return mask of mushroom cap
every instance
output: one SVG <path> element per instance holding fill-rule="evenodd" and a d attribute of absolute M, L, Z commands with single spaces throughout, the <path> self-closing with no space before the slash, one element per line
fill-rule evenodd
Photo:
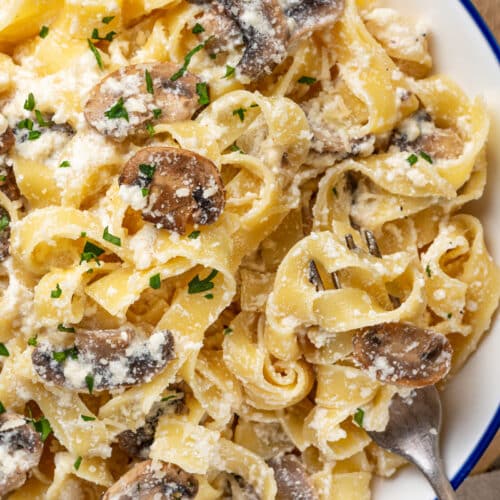
<path fill-rule="evenodd" d="M 159 498 L 166 500 L 177 500 L 194 498 L 198 491 L 198 482 L 194 475 L 188 473 L 176 465 L 159 461 L 146 460 L 136 464 L 113 485 L 107 491 L 102 498 L 102 500 L 152 500 Z"/>
<path fill-rule="evenodd" d="M 55 347 L 42 341 L 32 353 L 32 360 L 35 371 L 44 381 L 76 391 L 86 390 L 87 385 L 86 377 L 91 376 L 93 381 L 93 389 L 97 391 L 132 386 L 149 381 L 166 366 L 167 362 L 174 357 L 174 340 L 171 332 L 167 330 L 157 331 L 145 339 L 136 331 L 128 327 L 115 330 L 97 330 L 89 331 L 81 330 L 76 333 L 75 348 L 69 351 L 62 361 L 57 361 L 54 357 Z M 58 352 L 65 352 L 61 348 Z"/>
<path fill-rule="evenodd" d="M 15 489 L 19 488 L 26 480 L 31 469 L 37 466 L 40 460 L 43 449 L 43 445 L 39 433 L 35 431 L 33 427 L 26 423 L 25 419 L 19 415 L 11 413 L 4 413 L 0 415 L 0 497 Z"/>
<path fill-rule="evenodd" d="M 306 0 L 302 1 L 289 2 L 289 4 L 285 9 L 285 15 L 291 18 L 295 23 L 295 29 L 292 33 L 292 42 L 312 32 L 333 24 L 337 21 L 344 11 L 345 4 L 345 0 Z"/>
<path fill-rule="evenodd" d="M 446 337 L 439 333 L 424 329 L 405 323 L 384 323 L 367 327 L 356 332 L 353 337 L 353 356 L 358 363 L 381 381 L 416 388 L 434 384 L 446 376 L 451 366 L 452 348 Z"/>
<path fill-rule="evenodd" d="M 273 468 L 275 478 L 277 485 L 277 493 L 276 500 L 286 500 L 290 499 L 299 500 L 317 500 L 318 498 L 309 480 L 307 473 L 303 464 L 298 457 L 290 453 L 286 453 L 273 458 L 267 462 Z"/>
<path fill-rule="evenodd" d="M 11 128 L 9 127 L 1 134 L 0 135 L 0 154 L 4 154 L 8 152 L 14 144 L 15 142 L 15 137 L 13 132 Z"/>
<path fill-rule="evenodd" d="M 208 159 L 193 152 L 177 148 L 159 147 L 143 148 L 126 163 L 119 180 L 119 184 L 134 187 L 143 202 L 142 206 L 133 206 L 141 209 L 143 219 L 163 228 L 183 234 L 186 232 L 187 226 L 196 224 L 205 225 L 214 223 L 220 217 L 225 205 L 225 192 L 221 176 L 216 166 Z M 146 197 L 141 195 L 141 188 L 148 190 Z"/>
<path fill-rule="evenodd" d="M 179 71 L 178 65 L 168 62 L 131 65 L 120 69 L 110 74 L 94 87 L 86 104 L 84 112 L 87 122 L 100 133 L 118 140 L 122 140 L 129 136 L 148 136 L 146 124 L 170 123 L 190 119 L 196 110 L 200 107 L 196 90 L 196 84 L 200 82 L 200 78 L 186 71 L 183 76 L 173 81 L 172 76 Z M 107 112 L 121 100 L 123 100 L 123 106 L 129 116 L 113 118 L 106 116 Z M 151 76 L 153 93 L 149 93 L 146 78 L 146 70 Z M 155 119 L 155 110 L 161 110 L 161 114 Z"/>
<path fill-rule="evenodd" d="M 256 80 L 265 74 L 270 73 L 275 66 L 283 61 L 286 57 L 289 35 L 287 22 L 278 0 L 216 0 L 223 8 L 226 15 L 232 19 L 239 27 L 245 44 L 245 49 L 238 66 L 240 73 L 251 80 Z"/>

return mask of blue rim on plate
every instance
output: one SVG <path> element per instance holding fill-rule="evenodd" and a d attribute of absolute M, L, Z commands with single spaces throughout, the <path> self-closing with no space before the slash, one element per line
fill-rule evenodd
<path fill-rule="evenodd" d="M 452 484 L 455 489 L 462 483 L 482 456 L 500 428 L 500 404 L 495 414 L 479 441 L 472 452 L 452 480 Z M 500 65 L 500 46 L 496 39 L 474 5 L 471 0 L 459 0 L 482 33 L 496 57 Z"/>

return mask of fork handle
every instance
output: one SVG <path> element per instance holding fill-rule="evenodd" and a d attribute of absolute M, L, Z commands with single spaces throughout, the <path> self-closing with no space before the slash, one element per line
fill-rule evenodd
<path fill-rule="evenodd" d="M 455 492 L 452 487 L 446 476 L 442 462 L 439 460 L 435 467 L 428 471 L 424 470 L 423 471 L 433 488 L 439 500 L 456 500 L 457 498 Z"/>

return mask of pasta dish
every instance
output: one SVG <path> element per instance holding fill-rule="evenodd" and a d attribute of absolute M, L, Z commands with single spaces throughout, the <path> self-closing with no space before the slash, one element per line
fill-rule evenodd
<path fill-rule="evenodd" d="M 488 328 L 500 296 L 500 271 L 486 250 L 481 222 L 461 208 L 482 196 L 486 181 L 486 144 L 490 123 L 481 98 L 470 99 L 450 77 L 433 74 L 429 28 L 371 0 L 6 0 L 0 8 L 0 492 L 10 499 L 343 499 L 369 499 L 373 476 L 390 477 L 405 461 L 375 445 L 365 431 L 383 431 L 393 395 L 411 396 L 418 387 L 445 382 L 464 364 Z"/>

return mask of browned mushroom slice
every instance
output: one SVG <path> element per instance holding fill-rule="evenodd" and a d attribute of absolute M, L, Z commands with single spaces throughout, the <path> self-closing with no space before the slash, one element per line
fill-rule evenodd
<path fill-rule="evenodd" d="M 225 203 L 225 194 L 221 176 L 215 165 L 208 159 L 190 151 L 174 148 L 155 147 L 142 149 L 127 162 L 119 179 L 121 196 L 132 208 L 141 210 L 143 219 L 156 224 L 161 227 L 184 235 L 188 226 L 193 224 L 206 225 L 214 223 L 222 213 Z"/>
<path fill-rule="evenodd" d="M 454 130 L 437 128 L 429 114 L 423 110 L 419 110 L 400 124 L 391 137 L 391 145 L 402 151 L 407 151 L 424 152 L 432 159 L 442 159 L 444 160 L 458 157 L 462 154 L 464 146 L 462 140 Z"/>
<path fill-rule="evenodd" d="M 21 416 L 11 413 L 4 413 L 0 415 L 0 497 L 15 489 L 19 488 L 26 480 L 31 469 L 37 466 L 41 457 L 43 446 L 39 433 L 34 430 Z"/>
<path fill-rule="evenodd" d="M 268 464 L 273 468 L 275 478 L 277 485 L 277 493 L 276 500 L 286 500 L 290 499 L 301 500 L 317 500 L 318 496 L 316 495 L 310 482 L 304 466 L 297 456 L 290 454 L 283 454 L 268 461 Z"/>
<path fill-rule="evenodd" d="M 15 137 L 13 132 L 11 128 L 9 127 L 1 134 L 0 135 L 0 154 L 4 154 L 8 152 L 14 144 L 15 142 Z"/>
<path fill-rule="evenodd" d="M 317 0 L 295 1 L 288 1 L 284 13 L 295 21 L 295 29 L 292 33 L 292 38 L 295 40 L 311 32 L 333 24 L 336 22 L 343 12 L 345 3 L 344 0 Z"/>
<path fill-rule="evenodd" d="M 196 84 L 200 82 L 199 78 L 188 72 L 178 79 L 171 79 L 179 69 L 177 65 L 172 63 L 157 63 L 155 64 L 141 64 L 125 67 L 110 74 L 94 87 L 85 107 L 85 116 L 88 123 L 100 133 L 121 140 L 131 135 L 147 136 L 148 132 L 146 126 L 149 124 L 168 123 L 190 119 L 199 106 L 196 90 Z"/>
<path fill-rule="evenodd" d="M 89 390 L 89 392 L 124 387 L 128 387 L 149 381 L 166 366 L 167 362 L 174 357 L 174 341 L 171 332 L 167 330 L 157 331 L 145 339 L 138 333 L 129 328 L 112 330 L 77 331 L 75 346 L 69 349 L 57 348 L 47 343 L 41 342 L 33 352 L 32 357 L 33 366 L 40 377 L 47 382 L 76 391 Z"/>
<path fill-rule="evenodd" d="M 278 0 L 216 0 L 224 9 L 225 14 L 229 17 L 239 26 L 245 45 L 244 53 L 238 65 L 240 72 L 243 76 L 253 80 L 271 72 L 275 66 L 283 61 L 286 56 L 289 35 L 287 22 Z"/>
<path fill-rule="evenodd" d="M 198 491 L 198 481 L 193 475 L 186 472 L 178 466 L 160 461 L 147 460 L 138 463 L 118 480 L 114 485 L 109 488 L 102 498 L 102 500 L 152 500 L 158 498 L 164 500 L 175 500 L 190 499 L 195 497 Z"/>
<path fill-rule="evenodd" d="M 444 335 L 409 324 L 403 323 L 384 323 L 360 329 L 353 337 L 354 357 L 359 364 L 380 381 L 411 387 L 421 387 L 434 384 L 446 376 L 451 366 L 452 349 L 450 343 Z"/>
<path fill-rule="evenodd" d="M 5 166 L 0 168 L 0 190 L 12 201 L 20 199 L 21 195 L 14 172 L 12 167 Z"/>

